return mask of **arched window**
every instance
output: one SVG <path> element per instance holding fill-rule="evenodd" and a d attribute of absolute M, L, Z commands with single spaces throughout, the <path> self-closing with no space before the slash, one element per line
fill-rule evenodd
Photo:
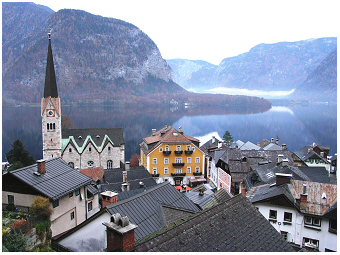
<path fill-rule="evenodd" d="M 74 163 L 73 162 L 69 162 L 68 165 L 73 168 L 74 168 Z"/>
<path fill-rule="evenodd" d="M 47 123 L 47 130 L 49 130 L 49 123 Z"/>
<path fill-rule="evenodd" d="M 53 130 L 55 130 L 55 123 L 53 123 Z"/>
<path fill-rule="evenodd" d="M 72 148 L 69 148 L 69 152 L 71 153 L 72 152 Z"/>
<path fill-rule="evenodd" d="M 111 169 L 113 166 L 113 161 L 112 160 L 108 160 L 107 163 L 107 169 Z"/>

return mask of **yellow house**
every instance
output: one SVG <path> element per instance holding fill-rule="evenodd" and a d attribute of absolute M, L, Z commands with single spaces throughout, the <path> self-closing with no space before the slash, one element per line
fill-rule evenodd
<path fill-rule="evenodd" d="M 173 185 L 177 186 L 183 184 L 191 186 L 195 186 L 199 183 L 205 182 L 204 175 L 204 153 L 199 148 L 199 140 L 184 134 L 183 130 L 180 127 L 178 131 L 169 125 L 165 125 L 164 128 L 156 132 L 155 128 L 152 131 L 152 135 L 143 139 L 143 141 L 140 145 L 140 165 L 144 166 L 154 177 L 157 183 L 160 183 L 168 181 Z"/>

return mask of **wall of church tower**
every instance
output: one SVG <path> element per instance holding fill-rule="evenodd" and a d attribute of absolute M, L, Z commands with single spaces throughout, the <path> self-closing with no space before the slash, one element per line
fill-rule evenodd
<path fill-rule="evenodd" d="M 61 116 L 59 116 L 57 109 L 56 110 L 52 103 L 48 103 L 45 109 L 42 109 L 42 129 L 43 151 L 43 159 L 50 159 L 54 157 L 60 157 L 61 155 L 62 142 L 61 125 Z M 49 99 L 44 99 L 47 100 Z"/>

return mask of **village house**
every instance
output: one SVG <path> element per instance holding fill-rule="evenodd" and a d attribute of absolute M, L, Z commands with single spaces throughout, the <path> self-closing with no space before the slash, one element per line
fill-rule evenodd
<path fill-rule="evenodd" d="M 50 199 L 50 206 L 53 210 L 50 218 L 51 224 L 52 236 L 58 235 L 78 225 L 87 219 L 95 212 L 99 211 L 98 190 L 91 186 L 92 179 L 73 169 L 60 157 L 55 157 L 52 159 L 46 160 L 39 160 L 36 164 L 9 172 L 2 176 L 2 197 L 3 209 L 10 205 L 24 212 L 29 212 L 29 208 L 31 204 L 37 196 L 42 196 Z"/>
<path fill-rule="evenodd" d="M 70 251 L 87 252 L 91 251 L 96 252 L 105 251 L 107 248 L 107 237 L 106 228 L 102 223 L 110 221 L 111 215 L 119 214 L 122 216 L 127 216 L 137 227 L 134 232 L 133 242 L 137 242 L 154 233 L 182 219 L 200 212 L 200 209 L 188 198 L 184 194 L 180 192 L 168 182 L 155 186 L 141 193 L 132 196 L 121 201 L 116 198 L 111 200 L 113 204 L 108 204 L 98 213 L 88 220 L 64 235 L 53 240 L 52 247 L 57 251 Z M 105 192 L 104 196 L 110 195 L 106 197 L 110 199 L 111 192 Z M 112 192 L 113 199 L 119 194 Z M 120 194 L 131 192 L 133 194 L 132 190 Z"/>
<path fill-rule="evenodd" d="M 330 162 L 327 161 L 327 157 L 330 149 L 329 146 L 321 146 L 314 143 L 310 146 L 305 146 L 301 149 L 295 152 L 294 153 L 294 162 L 300 166 L 319 167 L 325 167 L 329 174 L 331 170 L 331 166 Z"/>
<path fill-rule="evenodd" d="M 205 161 L 204 153 L 199 148 L 199 140 L 184 134 L 183 130 L 180 127 L 178 131 L 167 124 L 165 127 L 158 131 L 154 129 L 152 131 L 152 135 L 143 139 L 143 141 L 140 145 L 140 165 L 144 166 L 155 178 L 156 183 L 169 182 L 173 185 L 180 187 L 182 184 L 191 186 L 195 186 L 206 181 L 204 177 L 204 169 Z"/>
<path fill-rule="evenodd" d="M 112 128 L 72 129 L 62 130 L 61 119 L 61 104 L 58 92 L 54 67 L 51 43 L 51 35 L 49 32 L 49 39 L 47 60 L 45 80 L 44 91 L 44 96 L 41 101 L 42 132 L 43 144 L 43 159 L 49 159 L 55 157 L 61 157 L 72 167 L 79 170 L 80 169 L 94 167 L 101 167 L 107 169 L 120 167 L 125 161 L 125 146 L 122 128 Z"/>
<path fill-rule="evenodd" d="M 250 201 L 283 237 L 286 240 L 295 246 L 303 248 L 309 251 L 337 251 L 337 219 L 336 215 L 337 193 L 337 186 L 329 183 L 322 183 L 300 180 L 293 180 L 291 174 L 276 173 L 276 182 L 273 184 L 266 184 L 254 187 L 247 192 L 247 196 Z"/>
<path fill-rule="evenodd" d="M 231 187 L 230 192 L 234 195 L 241 193 L 245 194 L 246 188 L 243 182 L 244 179 L 251 170 L 250 166 L 260 164 L 275 162 L 282 165 L 293 165 L 293 160 L 290 151 L 286 150 L 273 151 L 271 150 L 247 150 L 229 149 L 221 156 L 217 163 L 217 166 L 222 169 L 231 176 Z"/>

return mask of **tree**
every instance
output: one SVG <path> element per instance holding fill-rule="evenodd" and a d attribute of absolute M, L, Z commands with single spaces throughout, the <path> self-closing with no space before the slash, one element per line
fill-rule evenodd
<path fill-rule="evenodd" d="M 68 115 L 62 115 L 61 118 L 61 124 L 62 130 L 64 130 L 69 129 L 73 127 L 73 124 Z"/>
<path fill-rule="evenodd" d="M 49 220 L 50 217 L 52 213 L 52 209 L 49 202 L 49 199 L 41 196 L 36 196 L 30 207 L 30 213 L 35 216 L 38 216 L 44 219 Z"/>
<path fill-rule="evenodd" d="M 233 138 L 229 131 L 226 131 L 223 137 L 223 141 L 225 145 L 230 146 L 231 146 L 234 141 L 233 142 Z"/>
<path fill-rule="evenodd" d="M 13 142 L 12 146 L 13 148 L 7 153 L 6 154 L 6 158 L 7 160 L 11 165 L 8 170 L 9 171 L 10 171 L 24 167 L 31 165 L 35 163 L 34 157 L 32 155 L 30 156 L 28 151 L 24 149 L 23 143 L 19 140 L 17 140 Z"/>
<path fill-rule="evenodd" d="M 130 166 L 139 166 L 139 160 L 140 158 L 138 154 L 136 153 L 134 154 L 133 154 L 130 160 Z"/>

